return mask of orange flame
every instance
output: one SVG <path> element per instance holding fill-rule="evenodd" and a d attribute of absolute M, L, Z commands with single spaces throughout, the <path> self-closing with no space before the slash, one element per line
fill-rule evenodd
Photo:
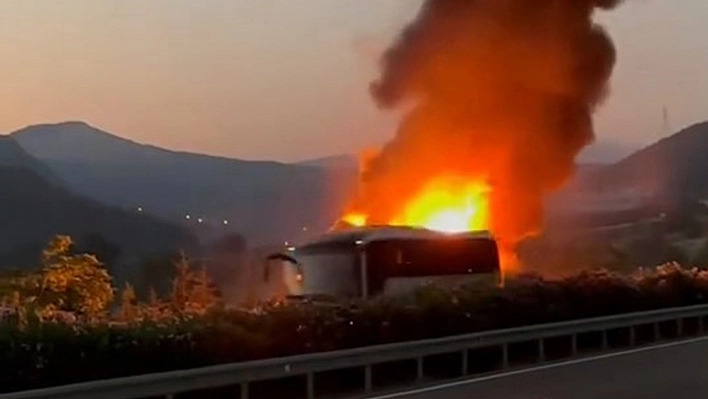
<path fill-rule="evenodd" d="M 401 209 L 396 216 L 387 222 L 388 225 L 417 227 L 451 233 L 485 230 L 489 229 L 489 196 L 490 188 L 486 183 L 479 181 L 469 181 L 456 178 L 443 177 L 431 180 L 426 186 L 410 199 L 401 199 Z M 366 226 L 368 221 L 368 215 L 360 212 L 352 212 L 345 215 L 342 219 L 348 224 L 359 227 Z"/>
<path fill-rule="evenodd" d="M 343 221 L 350 225 L 357 227 L 363 227 L 367 225 L 367 219 L 368 219 L 367 215 L 360 213 L 349 213 L 343 217 Z"/>
<path fill-rule="evenodd" d="M 401 214 L 392 220 L 390 224 L 418 227 L 444 232 L 455 233 L 470 231 L 487 230 L 489 222 L 488 185 L 478 182 L 466 182 L 462 183 L 453 179 L 441 178 L 432 181 L 414 197 L 407 202 Z"/>
<path fill-rule="evenodd" d="M 349 225 L 357 227 L 363 227 L 380 222 L 387 225 L 425 228 L 446 233 L 459 233 L 469 231 L 484 231 L 491 230 L 490 199 L 492 188 L 485 180 L 459 177 L 441 176 L 430 180 L 423 188 L 410 198 L 400 200 L 400 209 L 395 212 L 396 216 L 386 220 L 371 220 L 370 215 L 360 210 L 349 212 L 341 220 Z M 513 247 L 500 243 L 499 252 L 503 279 L 508 275 L 519 270 L 519 260 Z"/>

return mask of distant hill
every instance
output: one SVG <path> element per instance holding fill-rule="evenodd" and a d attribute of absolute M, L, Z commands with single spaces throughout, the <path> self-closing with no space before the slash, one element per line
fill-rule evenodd
<path fill-rule="evenodd" d="M 585 164 L 612 164 L 626 157 L 638 149 L 631 145 L 607 138 L 600 138 L 600 139 L 584 149 L 577 157 L 578 162 Z"/>
<path fill-rule="evenodd" d="M 51 237 L 57 234 L 69 234 L 81 245 L 102 244 L 113 247 L 115 260 L 125 264 L 138 261 L 142 258 L 183 250 L 197 249 L 198 243 L 195 237 L 185 229 L 136 211 L 129 211 L 104 205 L 96 201 L 79 196 L 69 191 L 52 170 L 24 150 L 12 137 L 0 136 L 0 211 L 0 267 L 36 266 L 42 249 Z"/>
<path fill-rule="evenodd" d="M 609 192 L 622 189 L 635 188 L 653 197 L 671 200 L 689 200 L 702 199 L 708 196 L 708 140 L 708 122 L 694 125 L 638 151 L 618 162 L 589 175 L 585 183 L 594 190 Z"/>
<path fill-rule="evenodd" d="M 62 184 L 60 180 L 53 171 L 34 157 L 26 152 L 11 136 L 0 136 L 0 167 L 6 167 L 21 168 L 30 170 L 48 181 L 58 185 Z"/>
<path fill-rule="evenodd" d="M 80 244 L 102 242 L 115 248 L 117 261 L 128 263 L 138 261 L 143 258 L 170 253 L 183 249 L 188 251 L 198 248 L 198 242 L 186 229 L 134 210 L 130 211 L 104 205 L 96 201 L 82 197 L 47 179 L 44 175 L 51 175 L 45 166 L 24 152 L 12 139 L 4 138 L 0 141 L 0 247 L 0 267 L 36 266 L 42 249 L 51 237 L 57 234 L 69 234 Z"/>
<path fill-rule="evenodd" d="M 343 154 L 345 155 L 337 155 L 313 159 L 300 162 L 297 165 L 308 166 L 312 166 L 331 169 L 346 169 L 354 171 L 358 170 L 359 164 L 358 158 L 352 155 Z"/>
<path fill-rule="evenodd" d="M 67 122 L 58 124 L 31 126 L 11 134 L 23 148 L 46 164 L 75 191 L 105 203 L 125 207 L 143 207 L 146 211 L 173 221 L 178 221 L 217 235 L 229 231 L 236 231 L 257 242 L 275 242 L 295 239 L 306 229 L 310 231 L 325 229 L 337 215 L 352 183 L 343 173 L 311 165 L 247 161 L 189 153 L 172 151 L 127 140 L 80 122 Z"/>
<path fill-rule="evenodd" d="M 650 218 L 663 213 L 678 214 L 685 214 L 695 207 L 698 202 L 708 200 L 708 122 L 694 125 L 648 146 L 613 164 L 607 165 L 585 165 L 579 168 L 575 178 L 559 192 L 548 198 L 546 216 L 550 219 L 566 219 L 568 215 L 579 214 L 592 215 L 593 219 L 606 221 L 607 217 L 615 222 L 635 220 L 639 218 Z"/>

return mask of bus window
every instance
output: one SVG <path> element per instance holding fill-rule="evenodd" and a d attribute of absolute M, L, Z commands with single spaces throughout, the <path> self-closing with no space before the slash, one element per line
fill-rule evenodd
<path fill-rule="evenodd" d="M 466 239 L 418 240 L 389 240 L 372 242 L 366 247 L 370 291 L 374 294 L 403 294 L 423 284 L 433 283 L 443 286 L 454 286 L 476 281 L 493 284 L 497 284 L 500 270 L 498 251 L 495 241 L 490 239 Z"/>
<path fill-rule="evenodd" d="M 381 269 L 373 272 L 380 278 L 397 277 L 411 277 L 498 273 L 500 267 L 497 247 L 494 240 L 486 239 L 445 239 L 441 240 L 389 240 L 370 243 L 367 247 L 367 254 L 371 267 Z"/>
<path fill-rule="evenodd" d="M 329 295 L 339 297 L 356 297 L 361 295 L 361 277 L 357 254 L 353 251 L 339 251 L 335 252 L 325 252 L 297 254 L 297 259 L 301 266 L 302 278 L 300 283 L 302 288 L 300 295 Z"/>

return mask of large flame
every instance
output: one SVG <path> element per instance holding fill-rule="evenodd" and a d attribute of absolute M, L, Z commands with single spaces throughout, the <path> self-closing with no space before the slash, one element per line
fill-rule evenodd
<path fill-rule="evenodd" d="M 418 14 L 383 55 L 381 75 L 370 84 L 371 95 L 380 109 L 404 111 L 394 138 L 369 158 L 361 172 L 360 184 L 349 205 L 352 212 L 346 219 L 358 225 L 396 224 L 423 227 L 444 231 L 490 230 L 497 241 L 504 272 L 515 269 L 517 244 L 541 231 L 544 219 L 543 208 L 545 197 L 559 189 L 573 175 L 576 155 L 594 139 L 593 116 L 607 95 L 616 57 L 615 47 L 607 33 L 595 20 L 597 10 L 612 10 L 622 0 L 424 0 Z"/>
<path fill-rule="evenodd" d="M 385 224 L 395 226 L 405 226 L 425 228 L 448 233 L 454 233 L 485 230 L 489 229 L 489 186 L 484 182 L 459 178 L 443 177 L 433 179 L 411 198 L 402 198 L 400 209 L 396 215 Z M 350 212 L 342 218 L 348 224 L 361 227 L 367 225 L 369 215 L 359 212 Z"/>
<path fill-rule="evenodd" d="M 347 214 L 342 218 L 344 222 L 350 225 L 357 227 L 363 227 L 367 225 L 368 216 L 365 214 L 356 212 L 352 212 Z"/>
<path fill-rule="evenodd" d="M 443 178 L 433 180 L 416 196 L 407 201 L 400 215 L 392 220 L 391 224 L 426 228 L 443 232 L 456 233 L 468 231 L 487 230 L 489 222 L 488 198 L 489 188 L 486 184 L 474 181 L 463 183 L 458 182 L 454 179 L 447 179 Z"/>

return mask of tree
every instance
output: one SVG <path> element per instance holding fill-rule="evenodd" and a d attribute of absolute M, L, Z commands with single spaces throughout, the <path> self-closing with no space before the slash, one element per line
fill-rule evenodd
<path fill-rule="evenodd" d="M 209 277 L 206 269 L 202 268 L 199 272 L 195 272 L 191 267 L 186 257 L 182 254 L 180 258 L 175 262 L 175 268 L 176 274 L 173 280 L 172 291 L 170 297 L 170 301 L 173 311 L 179 314 L 188 313 L 193 313 L 202 314 L 214 308 L 220 304 L 220 296 L 217 289 Z"/>
<path fill-rule="evenodd" d="M 73 245 L 72 239 L 67 236 L 56 236 L 43 252 L 42 261 L 43 265 L 41 285 L 37 297 L 38 303 L 44 307 L 51 307 L 59 310 L 72 312 L 94 318 L 103 314 L 113 299 L 114 293 L 111 284 L 111 277 L 103 265 L 94 255 L 84 254 L 72 254 L 71 249 Z"/>
<path fill-rule="evenodd" d="M 26 284 L 26 281 L 35 277 L 35 273 L 19 270 L 9 270 L 7 271 L 0 272 L 0 298 L 6 300 L 13 297 L 16 292 L 19 293 L 23 291 Z"/>
<path fill-rule="evenodd" d="M 211 280 L 206 270 L 203 266 L 194 276 L 194 282 L 191 290 L 190 297 L 191 302 L 204 311 L 211 309 L 220 304 L 221 300 L 221 296 L 218 289 Z"/>
<path fill-rule="evenodd" d="M 139 309 L 137 301 L 137 297 L 135 291 L 133 287 L 130 283 L 126 283 L 126 285 L 124 289 L 121 293 L 120 319 L 124 321 L 132 321 L 138 318 L 139 314 Z"/>

